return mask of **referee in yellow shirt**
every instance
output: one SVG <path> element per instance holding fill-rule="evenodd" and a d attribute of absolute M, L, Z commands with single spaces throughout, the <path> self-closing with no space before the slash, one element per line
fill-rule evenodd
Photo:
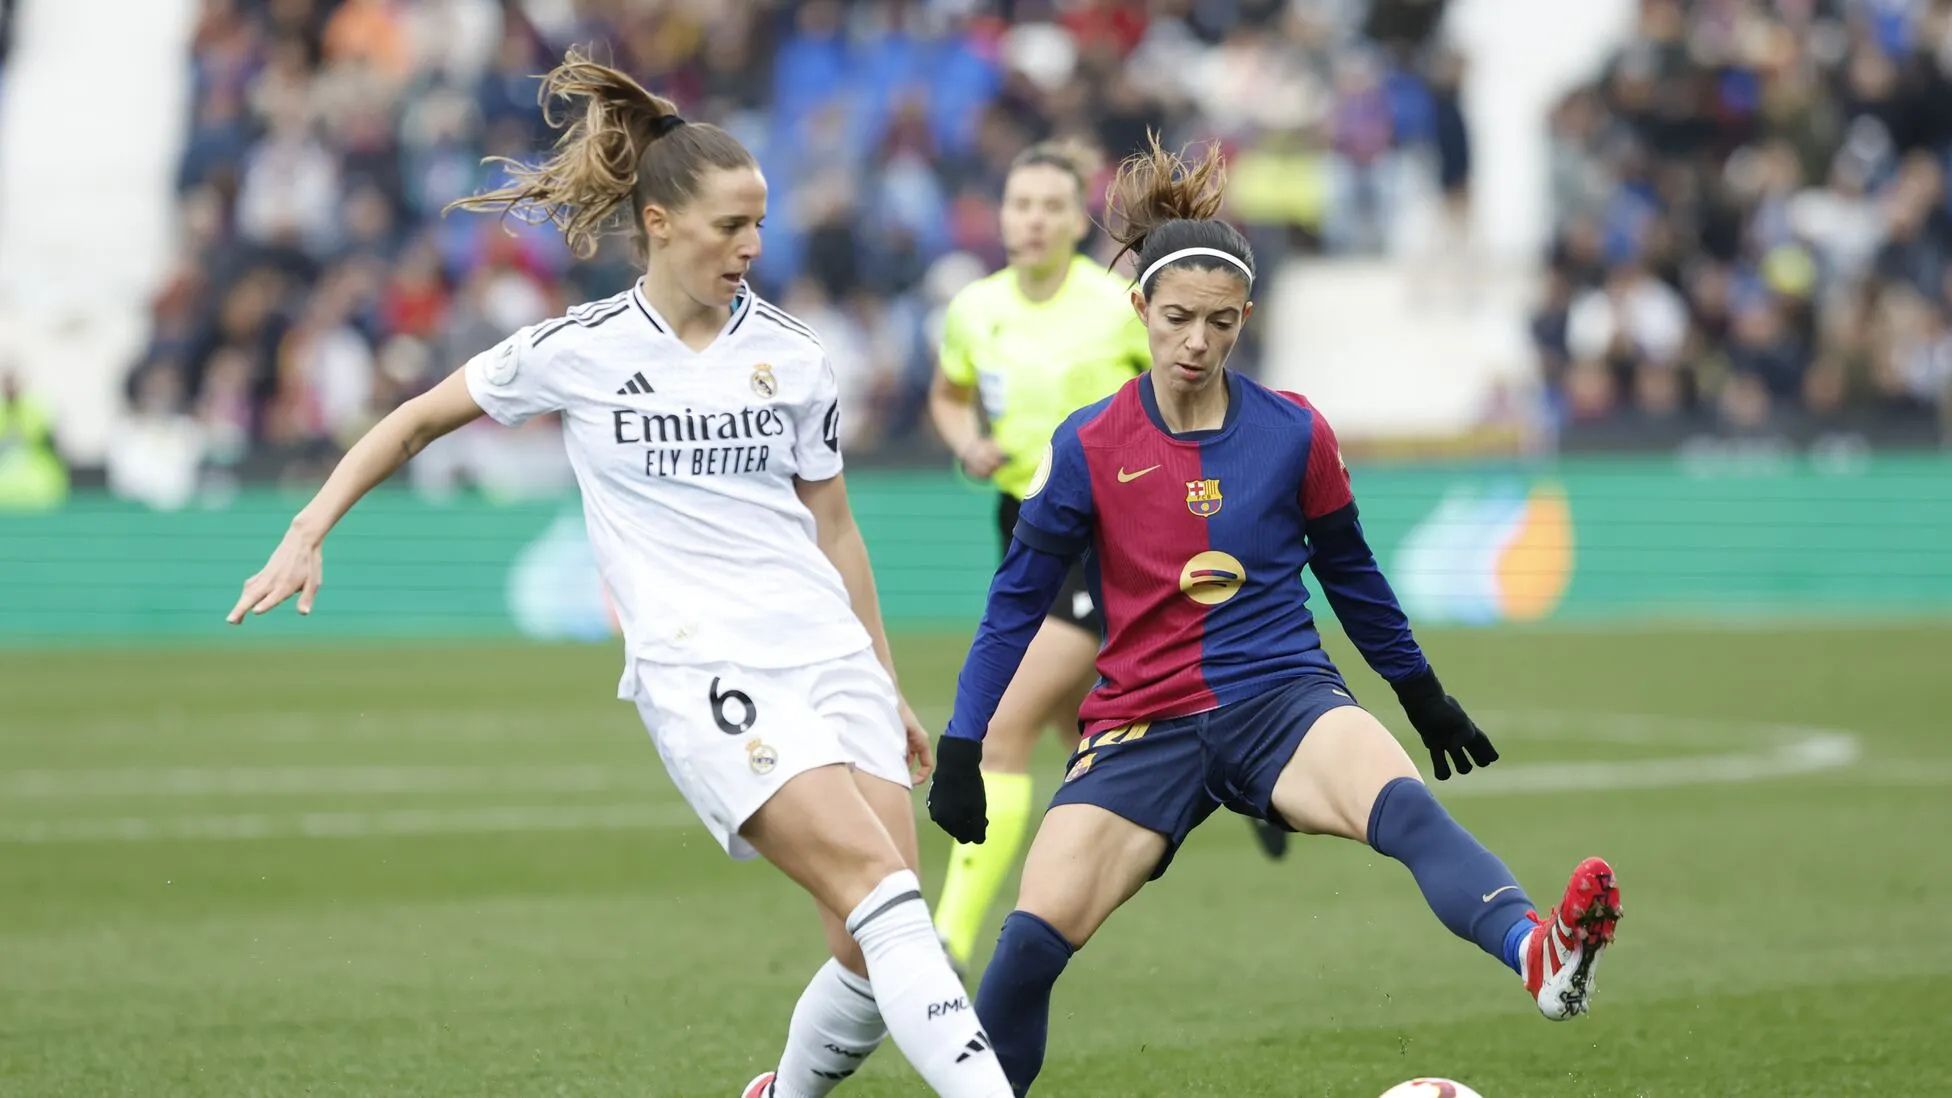
<path fill-rule="evenodd" d="M 1006 179 L 999 222 L 1009 266 L 965 287 L 948 305 L 930 404 L 932 421 L 967 473 L 996 484 L 999 547 L 1007 549 L 1024 495 L 1048 441 L 1069 413 L 1108 396 L 1150 365 L 1146 331 L 1132 304 L 1130 284 L 1077 252 L 1091 225 L 1085 199 L 1091 164 L 1086 151 L 1047 141 L 1018 155 Z M 958 969 L 967 969 L 988 911 L 1025 841 L 1033 813 L 1033 781 L 1026 768 L 1040 731 L 1051 723 L 1074 744 L 1077 708 L 1092 684 L 1105 624 L 1079 566 L 1074 568 L 997 709 L 984 740 L 983 768 L 989 820 L 986 843 L 955 848 L 936 910 L 936 927 Z M 1271 829 L 1261 837 L 1273 857 L 1285 849 L 1286 834 Z"/>

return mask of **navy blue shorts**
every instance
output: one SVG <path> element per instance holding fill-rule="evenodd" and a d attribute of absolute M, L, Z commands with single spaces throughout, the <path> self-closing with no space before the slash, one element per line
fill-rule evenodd
<path fill-rule="evenodd" d="M 1330 709 L 1358 704 L 1339 675 L 1324 673 L 1287 681 L 1255 697 L 1192 716 L 1134 724 L 1104 731 L 1080 742 L 1051 805 L 1084 804 L 1100 807 L 1168 838 L 1168 847 L 1151 879 L 1159 879 L 1190 832 L 1220 807 L 1287 827 L 1270 806 L 1275 782 L 1316 720 Z"/>

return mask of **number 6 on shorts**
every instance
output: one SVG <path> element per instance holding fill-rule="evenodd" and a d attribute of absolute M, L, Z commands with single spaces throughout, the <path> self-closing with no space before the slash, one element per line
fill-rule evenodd
<path fill-rule="evenodd" d="M 756 721 L 756 706 L 748 695 L 738 690 L 720 691 L 720 678 L 714 677 L 708 689 L 713 718 L 719 729 L 727 735 L 741 735 L 748 731 Z M 741 719 L 735 722 L 727 717 L 726 706 L 727 701 L 737 702 L 741 712 Z"/>

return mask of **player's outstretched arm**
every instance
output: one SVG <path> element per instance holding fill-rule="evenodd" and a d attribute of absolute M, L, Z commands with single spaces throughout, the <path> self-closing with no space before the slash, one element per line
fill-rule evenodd
<path fill-rule="evenodd" d="M 433 441 L 484 414 L 469 392 L 462 370 L 457 370 L 434 388 L 394 409 L 351 447 L 310 502 L 297 515 L 263 569 L 245 581 L 240 598 L 226 617 L 229 624 L 241 624 L 246 614 L 262 614 L 296 594 L 298 612 L 309 614 L 322 581 L 322 540 L 355 503 Z"/>
<path fill-rule="evenodd" d="M 1455 699 L 1446 693 L 1418 646 L 1406 617 L 1351 512 L 1346 522 L 1330 522 L 1309 529 L 1310 570 L 1314 572 L 1336 616 L 1369 665 L 1391 685 L 1429 752 L 1438 781 L 1449 779 L 1453 765 L 1459 775 L 1496 761 L 1499 753 Z"/>
<path fill-rule="evenodd" d="M 842 577 L 855 613 L 870 636 L 877 657 L 899 689 L 899 680 L 880 609 L 868 551 L 852 511 L 843 475 L 839 474 L 825 480 L 795 480 L 796 493 L 815 518 L 818 545 Z M 934 767 L 933 752 L 925 729 L 903 695 L 899 704 L 908 740 L 910 762 L 916 784 L 928 778 Z"/>
<path fill-rule="evenodd" d="M 1436 779 L 1448 780 L 1453 763 L 1460 775 L 1499 757 L 1488 738 L 1443 689 L 1416 642 L 1407 619 L 1363 535 L 1349 475 L 1334 431 L 1320 411 L 1296 394 L 1288 395 L 1312 417 L 1301 499 L 1310 550 L 1309 563 L 1339 621 L 1368 664 L 1391 685 L 1432 757 Z"/>

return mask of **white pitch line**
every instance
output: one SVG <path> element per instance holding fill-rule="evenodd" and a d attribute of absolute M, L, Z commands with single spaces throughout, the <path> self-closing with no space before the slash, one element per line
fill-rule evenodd
<path fill-rule="evenodd" d="M 1499 764 L 1474 772 L 1467 781 L 1446 784 L 1445 795 L 1501 795 L 1582 791 L 1674 788 L 1694 785 L 1750 782 L 1812 773 L 1852 765 L 1862 754 L 1857 738 L 1845 733 L 1825 733 L 1758 752 L 1672 758 L 1581 763 Z"/>
<path fill-rule="evenodd" d="M 415 809 L 363 812 L 320 812 L 289 816 L 266 814 L 42 820 L 0 820 L 0 843 L 17 844 L 348 838 L 506 832 L 633 830 L 679 827 L 697 823 L 695 815 L 685 805 L 632 803 L 594 806 L 512 806 L 454 809 Z"/>
<path fill-rule="evenodd" d="M 1507 758 L 1461 782 L 1447 783 L 1446 796 L 1475 796 L 1608 790 L 1649 789 L 1759 781 L 1850 767 L 1862 757 L 1860 737 L 1845 730 L 1796 724 L 1630 714 L 1560 712 L 1527 710 L 1512 712 L 1486 711 L 1481 720 L 1496 741 L 1495 727 L 1522 729 L 1518 738 L 1575 741 L 1585 738 L 1610 742 L 1716 747 L 1725 750 L 1662 758 L 1561 763 L 1513 763 Z M 1749 744 L 1748 750 L 1728 751 L 1727 746 Z"/>
<path fill-rule="evenodd" d="M 1581 728 L 1594 740 L 1722 748 L 1717 752 L 1647 759 L 1527 764 L 1505 760 L 1446 787 L 1445 796 L 1488 796 L 1663 788 L 1769 780 L 1849 767 L 1861 757 L 1860 737 L 1843 730 L 1796 725 L 1633 715 L 1486 711 L 1486 723 L 1519 730 L 1516 738 L 1578 739 Z M 652 801 L 594 806 L 521 806 L 259 814 L 0 820 L 0 844 L 360 837 L 499 832 L 648 829 L 698 826 L 695 817 L 683 803 Z M 451 767 L 247 768 L 24 772 L 5 779 L 38 796 L 140 792 L 123 787 L 141 776 L 152 793 L 157 776 L 175 774 L 175 787 L 187 793 L 223 792 L 277 795 L 360 792 L 528 791 L 553 793 L 632 788 L 657 789 L 648 768 L 579 766 L 544 767 Z"/>
<path fill-rule="evenodd" d="M 285 796 L 432 793 L 586 793 L 652 787 L 653 772 L 640 765 L 451 766 L 447 765 L 380 766 L 188 767 L 93 769 L 39 769 L 0 773 L 0 798 L 178 797 L 195 796 Z"/>
<path fill-rule="evenodd" d="M 371 714 L 304 710 L 228 712 L 211 717 L 173 709 L 153 713 L 108 715 L 49 726 L 44 738 L 62 743 L 104 746 L 130 744 L 151 747 L 160 742 L 180 742 L 194 747 L 213 744 L 406 743 L 564 743 L 569 740 L 604 740 L 611 727 L 640 730 L 634 713 L 621 703 L 548 710 L 503 709 Z"/>

